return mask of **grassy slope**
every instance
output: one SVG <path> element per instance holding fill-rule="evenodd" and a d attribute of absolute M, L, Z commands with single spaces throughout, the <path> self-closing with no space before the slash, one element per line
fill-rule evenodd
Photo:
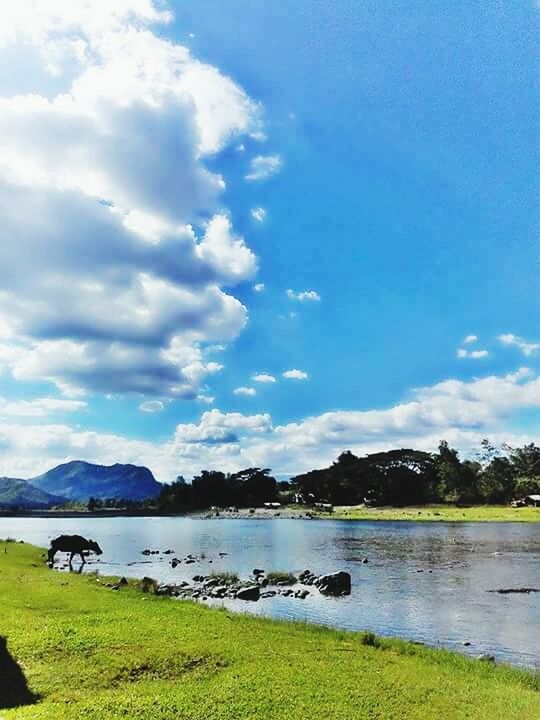
<path fill-rule="evenodd" d="M 483 521 L 528 522 L 540 522 L 540 508 L 529 507 L 523 508 L 514 508 L 507 506 L 486 505 L 464 508 L 448 505 L 430 505 L 426 506 L 397 508 L 390 507 L 368 508 L 364 506 L 352 507 L 337 507 L 331 515 L 324 516 L 339 519 L 362 520 L 404 520 L 427 521 L 462 522 Z"/>
<path fill-rule="evenodd" d="M 195 604 L 145 596 L 133 587 L 114 592 L 91 577 L 55 573 L 44 568 L 40 550 L 27 545 L 8 544 L 6 555 L 0 542 L 0 634 L 7 637 L 9 650 L 21 665 L 32 689 L 43 696 L 40 704 L 0 712 L 2 719 L 128 718 L 148 720 L 182 718 L 212 720 L 219 718 L 270 720 L 361 719 L 378 720 L 441 719 L 508 720 L 540 717 L 538 677 L 398 641 L 383 641 L 380 648 L 362 644 L 362 635 L 237 615 Z"/>

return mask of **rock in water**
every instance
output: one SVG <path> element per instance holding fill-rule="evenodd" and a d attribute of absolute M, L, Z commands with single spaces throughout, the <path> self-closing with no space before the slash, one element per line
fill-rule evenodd
<path fill-rule="evenodd" d="M 258 601 L 260 597 L 260 588 L 258 585 L 254 585 L 238 590 L 235 597 L 238 599 L 253 601 Z"/>
<path fill-rule="evenodd" d="M 320 576 L 315 583 L 321 593 L 325 595 L 337 596 L 350 595 L 351 591 L 351 576 L 348 572 L 340 571 L 335 573 Z"/>

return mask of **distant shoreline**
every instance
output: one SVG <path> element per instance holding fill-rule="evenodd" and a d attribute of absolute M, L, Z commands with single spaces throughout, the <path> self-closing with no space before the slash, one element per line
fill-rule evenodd
<path fill-rule="evenodd" d="M 102 518 L 125 517 L 181 517 L 195 519 L 213 519 L 217 520 L 230 519 L 242 520 L 249 519 L 287 519 L 361 521 L 446 522 L 540 522 L 540 507 L 512 508 L 508 506 L 490 505 L 463 507 L 452 505 L 427 505 L 423 506 L 390 507 L 336 506 L 333 512 L 321 512 L 309 507 L 284 506 L 278 509 L 258 508 L 252 509 L 248 508 L 240 509 L 236 512 L 203 510 L 184 513 L 169 513 L 150 509 L 126 510 L 117 509 L 88 511 L 84 510 L 29 510 L 17 512 L 0 511 L 0 518 Z"/>

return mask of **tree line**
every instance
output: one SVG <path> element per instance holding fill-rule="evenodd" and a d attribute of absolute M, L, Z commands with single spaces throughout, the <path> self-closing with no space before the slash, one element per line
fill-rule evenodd
<path fill-rule="evenodd" d="M 440 442 L 437 454 L 409 449 L 399 449 L 358 457 L 349 451 L 343 452 L 330 467 L 301 474 L 291 479 L 291 483 L 298 488 L 303 497 L 315 498 L 334 504 L 359 504 L 365 501 L 381 505 L 400 505 L 429 503 L 488 504 L 506 503 L 515 498 L 540 492 L 540 449 L 534 443 L 515 449 L 506 445 L 498 448 L 485 438 L 474 459 L 461 460 L 458 452 L 445 441 Z"/>
<path fill-rule="evenodd" d="M 375 505 L 402 505 L 434 503 L 481 504 L 501 504 L 529 494 L 540 494 L 540 447 L 530 444 L 517 448 L 506 446 L 497 447 L 485 438 L 474 459 L 461 459 L 458 452 L 444 440 L 440 442 L 438 452 L 432 453 L 411 449 L 398 449 L 370 454 L 360 457 L 346 450 L 328 467 L 300 474 L 287 481 L 278 482 L 268 468 L 248 468 L 235 473 L 204 470 L 189 483 L 180 475 L 175 482 L 164 486 L 156 499 L 146 501 L 102 500 L 89 499 L 89 509 L 124 507 L 130 509 L 152 508 L 161 512 L 173 513 L 207 509 L 211 507 L 255 507 L 270 502 L 313 504 L 319 502 L 341 505 L 356 505 L 365 502 Z"/>

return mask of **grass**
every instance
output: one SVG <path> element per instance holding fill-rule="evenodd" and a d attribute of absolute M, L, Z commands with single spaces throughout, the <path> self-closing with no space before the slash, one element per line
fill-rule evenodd
<path fill-rule="evenodd" d="M 273 571 L 266 574 L 265 577 L 268 581 L 268 585 L 272 585 L 285 584 L 292 585 L 296 583 L 297 579 L 295 575 L 289 572 L 281 571 Z"/>
<path fill-rule="evenodd" d="M 233 585 L 239 583 L 239 577 L 236 573 L 230 572 L 211 572 L 207 577 L 207 579 L 214 580 L 218 582 L 222 585 Z"/>
<path fill-rule="evenodd" d="M 540 717 L 540 697 L 538 676 L 397 640 L 263 619 L 141 593 L 133 583 L 115 592 L 101 578 L 53 572 L 45 568 L 41 550 L 28 545 L 0 544 L 0 635 L 7 637 L 8 649 L 25 674 L 31 691 L 41 697 L 38 703 L 0 712 L 1 720 L 178 720 L 352 720 L 522 720 Z"/>
<path fill-rule="evenodd" d="M 513 508 L 509 506 L 488 505 L 467 507 L 458 507 L 454 505 L 427 505 L 425 506 L 410 506 L 401 508 L 391 507 L 381 507 L 349 506 L 335 507 L 332 519 L 363 520 L 397 520 L 420 521 L 463 522 L 486 522 L 490 521 L 511 522 L 540 522 L 540 508 L 529 507 L 521 508 Z"/>

